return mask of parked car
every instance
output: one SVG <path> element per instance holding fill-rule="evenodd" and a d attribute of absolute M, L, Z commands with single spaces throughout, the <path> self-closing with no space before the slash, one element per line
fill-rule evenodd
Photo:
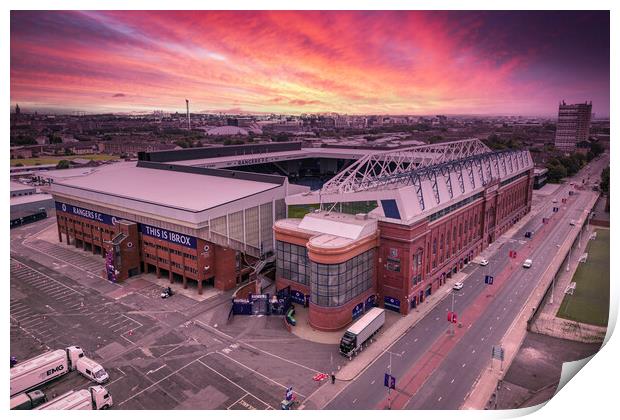
<path fill-rule="evenodd" d="M 569 224 L 572 226 L 575 226 L 576 224 L 575 220 L 570 220 Z"/>
<path fill-rule="evenodd" d="M 488 265 L 489 263 L 489 261 L 485 259 L 481 259 L 479 263 L 479 265 L 484 266 Z"/>
<path fill-rule="evenodd" d="M 531 267 L 533 262 L 532 259 L 526 259 L 523 264 L 524 269 L 525 268 L 529 268 Z"/>
<path fill-rule="evenodd" d="M 464 286 L 465 285 L 461 282 L 458 282 L 453 285 L 453 290 L 461 290 Z"/>

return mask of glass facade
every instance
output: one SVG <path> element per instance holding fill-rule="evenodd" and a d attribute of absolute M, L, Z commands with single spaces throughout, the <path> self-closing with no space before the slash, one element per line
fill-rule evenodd
<path fill-rule="evenodd" d="M 276 258 L 277 276 L 305 285 L 309 285 L 309 267 L 307 255 L 307 250 L 305 246 L 300 246 L 280 241 L 276 241 Z"/>
<path fill-rule="evenodd" d="M 324 264 L 316 263 L 311 261 L 311 270 L 310 274 L 311 282 L 311 301 L 319 306 L 332 307 L 341 306 L 372 287 L 372 282 L 375 268 L 374 259 L 374 249 L 371 249 L 345 262 L 338 264 Z"/>

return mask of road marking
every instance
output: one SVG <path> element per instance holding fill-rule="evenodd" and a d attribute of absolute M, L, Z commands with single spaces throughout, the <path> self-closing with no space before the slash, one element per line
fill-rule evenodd
<path fill-rule="evenodd" d="M 355 404 L 357 402 L 357 398 L 353 400 L 352 403 L 353 404 Z"/>
<path fill-rule="evenodd" d="M 81 296 L 83 296 L 83 294 L 68 286 L 37 270 L 25 264 L 20 262 L 17 260 L 13 258 L 11 258 L 11 260 L 20 265 L 41 275 L 58 284 L 59 284 L 64 287 L 71 290 L 77 294 Z"/>
<path fill-rule="evenodd" d="M 373 385 L 376 381 L 377 380 L 373 380 L 370 384 Z"/>
<path fill-rule="evenodd" d="M 456 378 L 453 378 L 450 383 L 450 384 L 454 383 L 455 379 Z"/>
<path fill-rule="evenodd" d="M 148 375 L 152 373 L 154 373 L 158 371 L 167 366 L 167 364 L 165 364 L 163 365 L 158 368 L 154 370 L 150 370 L 145 374 Z"/>
<path fill-rule="evenodd" d="M 418 338 L 414 339 L 414 342 L 417 342 L 418 340 Z"/>
<path fill-rule="evenodd" d="M 206 364 L 199 359 L 196 359 L 197 362 L 201 364 L 208 369 L 212 371 L 219 376 L 231 383 L 250 395 L 254 398 L 262 403 L 267 407 L 269 408 L 273 408 L 268 404 L 236 383 L 219 372 Z"/>
<path fill-rule="evenodd" d="M 440 396 L 437 401 L 439 401 L 437 402 L 441 401 L 442 397 Z"/>
<path fill-rule="evenodd" d="M 463 369 L 466 365 L 467 364 L 463 363 L 462 367 Z"/>

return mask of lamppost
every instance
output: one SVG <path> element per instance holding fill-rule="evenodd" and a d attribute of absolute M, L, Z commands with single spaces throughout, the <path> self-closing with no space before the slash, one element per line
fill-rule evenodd
<path fill-rule="evenodd" d="M 451 313 L 453 314 L 454 312 L 455 295 L 455 291 L 453 288 L 452 293 Z M 450 334 L 452 337 L 455 333 L 454 328 L 454 322 L 450 321 Z"/>
<path fill-rule="evenodd" d="M 388 350 L 385 351 L 389 354 L 389 359 L 388 374 L 391 379 L 392 375 L 392 355 L 399 357 L 403 356 L 402 355 L 397 353 L 394 353 Z M 391 388 L 389 382 L 388 385 L 388 391 L 387 389 L 388 395 L 388 409 L 391 409 L 391 402 L 392 404 L 391 397 Z"/>

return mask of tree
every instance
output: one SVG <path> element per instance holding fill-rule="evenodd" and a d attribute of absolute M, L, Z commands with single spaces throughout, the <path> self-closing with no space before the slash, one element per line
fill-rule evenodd
<path fill-rule="evenodd" d="M 70 165 L 68 160 L 60 160 L 56 166 L 56 169 L 68 169 Z"/>
<path fill-rule="evenodd" d="M 547 178 L 550 183 L 558 183 L 567 176 L 567 171 L 565 167 L 560 164 L 556 165 L 548 163 L 547 166 L 548 171 Z"/>
<path fill-rule="evenodd" d="M 591 151 L 595 157 L 603 153 L 604 152 L 604 148 L 601 144 L 597 142 L 593 142 L 591 145 Z"/>
<path fill-rule="evenodd" d="M 600 188 L 603 193 L 607 195 L 609 194 L 610 171 L 611 170 L 609 166 L 602 171 L 601 176 Z"/>
<path fill-rule="evenodd" d="M 49 144 L 55 144 L 62 143 L 62 138 L 52 133 L 48 135 Z"/>

